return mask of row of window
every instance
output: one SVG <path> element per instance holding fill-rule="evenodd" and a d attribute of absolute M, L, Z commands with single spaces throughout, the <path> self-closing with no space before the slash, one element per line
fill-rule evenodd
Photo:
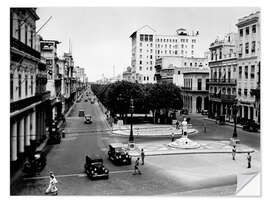
<path fill-rule="evenodd" d="M 168 39 L 158 38 L 157 37 L 156 42 L 172 42 L 176 43 L 179 41 L 176 39 Z M 184 42 L 188 43 L 188 39 L 180 39 L 180 42 L 186 43 Z M 196 39 L 192 39 L 192 43 L 196 43 Z"/>
<path fill-rule="evenodd" d="M 210 91 L 211 93 L 218 94 L 220 90 L 222 94 L 233 95 L 237 94 L 236 93 L 236 88 L 232 88 L 232 90 L 229 86 L 226 90 L 226 88 L 224 87 L 218 91 L 218 88 L 216 87 L 211 86 Z M 226 92 L 227 89 L 227 93 Z"/>
<path fill-rule="evenodd" d="M 244 79 L 254 79 L 255 77 L 255 65 L 251 65 L 250 70 L 249 72 L 249 67 L 247 66 L 244 67 L 244 75 Z M 242 69 L 243 67 L 241 66 L 239 66 L 239 79 L 242 79 L 243 73 L 243 69 Z"/>
<path fill-rule="evenodd" d="M 192 78 L 184 78 L 184 87 L 186 87 L 192 89 Z M 197 90 L 202 90 L 202 79 L 201 78 L 197 78 Z M 206 90 L 208 90 L 208 84 L 206 87 Z M 181 71 L 178 71 L 178 75 L 179 73 Z"/>
<path fill-rule="evenodd" d="M 148 67 L 150 68 L 146 67 L 146 70 L 148 70 L 152 71 L 153 69 L 153 67 L 152 66 Z M 142 71 L 142 66 L 141 67 L 140 65 L 139 70 Z"/>
<path fill-rule="evenodd" d="M 14 78 L 14 75 L 12 74 L 10 74 L 10 99 L 12 100 L 14 97 L 14 80 L 18 79 L 18 86 L 15 87 L 16 92 L 18 88 L 18 98 L 21 99 L 22 95 L 22 85 L 25 85 L 24 91 L 25 89 L 25 95 L 27 98 L 28 94 L 28 87 L 30 90 L 30 95 L 33 95 L 33 90 L 34 84 L 33 77 L 31 74 L 30 81 L 30 86 L 28 83 L 28 77 L 29 76 L 25 75 L 25 78 L 22 78 L 21 74 L 18 74 L 18 78 Z"/>
<path fill-rule="evenodd" d="M 165 43 L 164 48 L 169 48 L 172 49 L 170 48 L 178 49 L 178 45 L 170 45 L 172 44 L 168 45 L 166 44 Z M 156 44 L 156 48 L 163 48 L 163 45 L 161 44 Z M 187 45 L 181 44 L 181 48 L 183 49 L 184 47 L 187 48 Z M 191 45 L 191 49 L 194 49 L 194 45 Z"/>
<path fill-rule="evenodd" d="M 248 95 L 248 89 L 243 89 L 244 90 L 244 94 L 243 95 L 247 97 Z M 240 87 L 238 90 L 238 95 L 241 96 L 242 94 L 242 90 Z"/>
<path fill-rule="evenodd" d="M 152 42 L 153 40 L 153 35 L 146 35 L 140 34 L 140 41 L 143 41 L 148 42 L 146 41 Z"/>
<path fill-rule="evenodd" d="M 148 44 L 147 42 L 146 46 L 148 47 L 148 46 L 152 47 L 154 45 L 152 43 Z M 142 42 L 140 42 L 140 47 L 142 47 Z"/>
<path fill-rule="evenodd" d="M 243 37 L 244 33 L 245 30 L 245 34 L 246 36 L 250 34 L 250 27 L 248 26 L 246 27 L 244 28 L 246 29 L 243 28 L 239 30 L 239 33 L 240 37 Z M 251 28 L 252 33 L 256 33 L 256 24 L 254 25 L 252 25 Z"/>
<path fill-rule="evenodd" d="M 256 47 L 256 41 L 252 41 L 251 43 L 251 47 L 249 46 L 249 42 L 246 42 L 245 45 L 245 54 L 249 54 L 250 50 L 252 52 L 250 53 L 255 53 Z M 243 44 L 239 44 L 239 50 L 240 48 L 239 53 L 240 58 L 242 56 L 243 48 Z"/>

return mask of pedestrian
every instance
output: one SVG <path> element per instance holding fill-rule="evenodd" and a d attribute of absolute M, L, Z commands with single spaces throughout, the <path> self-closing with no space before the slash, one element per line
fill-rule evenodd
<path fill-rule="evenodd" d="M 171 137 L 171 142 L 174 142 L 174 132 L 172 132 Z"/>
<path fill-rule="evenodd" d="M 49 185 L 47 189 L 46 190 L 45 194 L 51 194 L 49 193 L 57 195 L 58 193 L 58 187 L 57 189 L 56 185 L 58 182 L 55 177 L 52 171 L 49 172 L 50 178 Z"/>
<path fill-rule="evenodd" d="M 176 124 L 176 128 L 178 131 L 179 127 L 179 121 L 177 119 Z"/>
<path fill-rule="evenodd" d="M 186 117 L 184 117 L 184 119 L 182 123 L 182 131 L 184 136 L 187 137 L 187 133 L 188 129 L 187 130 L 188 126 L 187 128 L 188 125 Z"/>
<path fill-rule="evenodd" d="M 248 153 L 247 157 L 248 163 L 248 167 L 246 168 L 251 168 L 251 156 L 249 152 Z"/>
<path fill-rule="evenodd" d="M 206 133 L 206 125 L 204 120 L 203 125 L 204 129 L 204 133 Z"/>
<path fill-rule="evenodd" d="M 141 171 L 139 169 L 139 162 L 140 158 L 138 157 L 135 163 L 134 167 L 134 171 L 133 175 L 139 174 L 140 175 L 141 175 Z M 137 173 L 137 172 L 138 172 L 139 173 Z"/>
<path fill-rule="evenodd" d="M 236 152 L 236 146 L 233 146 L 232 153 L 232 160 L 235 160 Z"/>
<path fill-rule="evenodd" d="M 141 154 L 142 164 L 140 165 L 144 165 L 144 160 L 145 156 L 144 151 L 145 150 L 141 149 Z"/>

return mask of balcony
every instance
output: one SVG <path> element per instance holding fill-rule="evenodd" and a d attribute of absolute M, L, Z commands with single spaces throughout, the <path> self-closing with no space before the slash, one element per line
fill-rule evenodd
<path fill-rule="evenodd" d="M 40 52 L 39 52 L 32 48 L 20 41 L 15 38 L 11 37 L 10 43 L 10 47 L 13 47 L 17 49 L 34 57 L 40 59 Z"/>
<path fill-rule="evenodd" d="M 236 95 L 219 94 L 210 93 L 210 99 L 216 101 L 224 103 L 234 103 L 236 100 Z"/>
<path fill-rule="evenodd" d="M 14 112 L 14 111 L 22 109 L 35 103 L 40 101 L 44 101 L 50 98 L 50 91 L 46 91 L 46 92 L 30 97 L 16 101 L 10 103 L 10 112 Z"/>
<path fill-rule="evenodd" d="M 208 79 L 210 80 L 206 82 L 209 84 L 216 85 L 235 85 L 237 84 L 237 80 L 235 79 Z"/>

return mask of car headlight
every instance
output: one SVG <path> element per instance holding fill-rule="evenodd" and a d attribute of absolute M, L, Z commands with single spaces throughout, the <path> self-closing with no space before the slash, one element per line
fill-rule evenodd
<path fill-rule="evenodd" d="M 94 172 L 95 171 L 91 171 L 92 175 Z"/>
<path fill-rule="evenodd" d="M 108 173 L 108 170 L 105 170 L 105 173 Z"/>
<path fill-rule="evenodd" d="M 96 171 L 96 168 L 94 168 L 94 171 Z"/>
<path fill-rule="evenodd" d="M 126 155 L 126 159 L 127 158 L 130 156 Z"/>

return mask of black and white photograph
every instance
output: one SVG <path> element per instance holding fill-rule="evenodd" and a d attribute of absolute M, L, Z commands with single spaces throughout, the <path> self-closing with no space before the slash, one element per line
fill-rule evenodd
<path fill-rule="evenodd" d="M 9 24 L 9 57 L 9 147 L 9 158 L 10 186 L 10 196 L 139 196 L 196 197 L 204 196 L 219 197 L 239 197 L 251 181 L 261 179 L 261 156 L 261 44 L 262 10 L 260 6 L 214 7 L 154 6 L 112 6 L 37 6 L 32 6 L 9 6 Z M 261 196 L 261 187 L 259 183 L 251 193 L 245 193 L 245 196 L 256 197 Z M 3 136 L 8 137 L 6 131 Z"/>

